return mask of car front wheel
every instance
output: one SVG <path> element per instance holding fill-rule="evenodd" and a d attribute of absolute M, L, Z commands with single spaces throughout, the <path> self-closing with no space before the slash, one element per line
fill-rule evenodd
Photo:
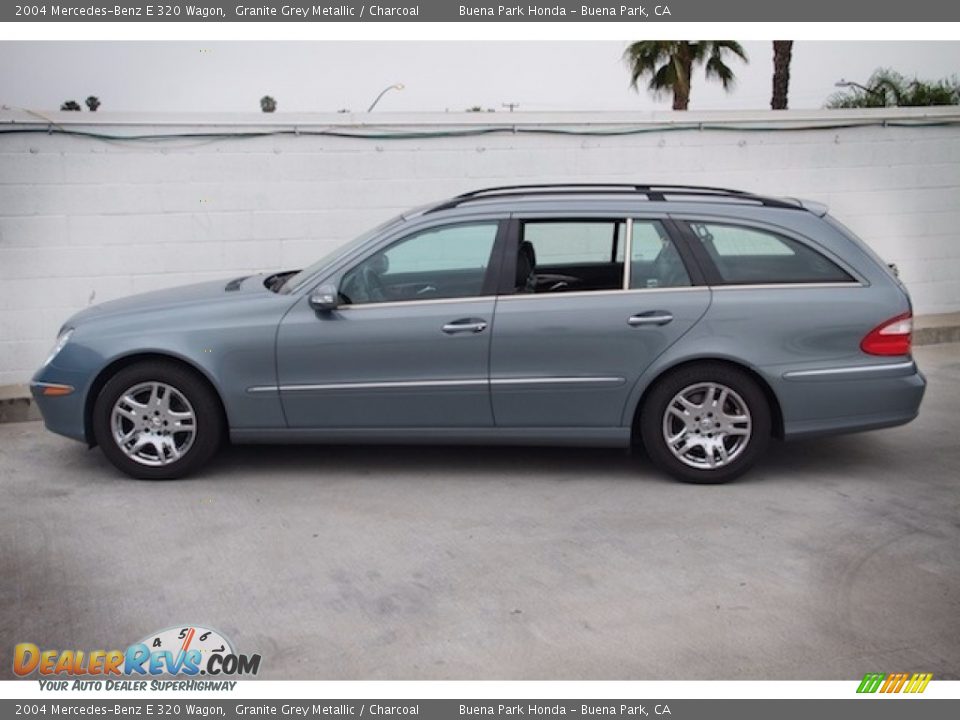
<path fill-rule="evenodd" d="M 175 479 L 195 471 L 209 460 L 220 446 L 223 436 L 223 420 L 218 400 L 205 382 L 192 371 L 174 363 L 159 361 L 148 361 L 123 368 L 104 385 L 95 402 L 93 421 L 95 437 L 106 457 L 118 468 L 132 477 L 143 479 Z"/>
<path fill-rule="evenodd" d="M 753 378 L 741 369 L 718 363 L 703 363 L 682 368 L 662 378 L 652 389 L 641 410 L 640 431 L 645 449 L 655 465 L 682 481 L 703 484 L 727 482 L 743 474 L 765 450 L 771 434 L 771 412 L 764 393 Z"/>

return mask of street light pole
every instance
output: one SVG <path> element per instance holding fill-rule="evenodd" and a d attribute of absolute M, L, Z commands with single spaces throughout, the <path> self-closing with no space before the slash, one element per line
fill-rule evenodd
<path fill-rule="evenodd" d="M 396 90 L 401 91 L 404 89 L 404 85 L 401 83 L 397 83 L 399 84 L 394 84 L 387 87 L 382 90 L 368 108 L 367 113 L 372 112 L 375 107 L 384 95 L 391 90 Z"/>

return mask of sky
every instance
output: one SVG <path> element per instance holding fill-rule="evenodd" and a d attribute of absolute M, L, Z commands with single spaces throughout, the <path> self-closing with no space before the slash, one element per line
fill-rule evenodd
<path fill-rule="evenodd" d="M 627 41 L 343 42 L 0 42 L 0 105 L 41 111 L 57 109 L 64 100 L 99 96 L 103 111 L 145 112 L 154 111 L 259 112 L 259 98 L 267 94 L 277 99 L 279 112 L 364 111 L 383 88 L 401 82 L 405 89 L 387 93 L 377 107 L 381 112 L 460 111 L 476 105 L 506 113 L 505 103 L 518 103 L 518 111 L 621 110 L 670 110 L 671 97 L 654 98 L 645 90 L 633 92 L 622 56 Z M 960 72 L 960 42 L 797 41 L 794 46 L 790 95 L 791 109 L 821 108 L 840 78 L 863 83 L 877 67 L 891 67 L 912 78 L 937 79 Z M 694 78 L 690 110 L 769 108 L 772 52 L 770 42 L 744 42 L 750 63 L 731 60 L 739 81 L 729 95 L 716 83 Z"/>

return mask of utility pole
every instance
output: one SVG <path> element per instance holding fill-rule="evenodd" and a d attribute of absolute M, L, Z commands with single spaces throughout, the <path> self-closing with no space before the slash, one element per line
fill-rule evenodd
<path fill-rule="evenodd" d="M 508 108 L 510 113 L 514 112 L 514 109 L 520 106 L 520 103 L 511 102 L 509 103 L 502 103 L 502 107 L 507 108 Z"/>

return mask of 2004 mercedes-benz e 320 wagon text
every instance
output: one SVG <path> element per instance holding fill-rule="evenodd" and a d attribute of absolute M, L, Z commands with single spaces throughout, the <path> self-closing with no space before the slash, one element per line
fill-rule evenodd
<path fill-rule="evenodd" d="M 33 379 L 32 392 L 50 430 L 100 447 L 116 466 L 136 478 L 179 478 L 206 463 L 228 436 L 234 443 L 305 442 L 552 444 L 623 447 L 642 443 L 654 464 L 683 481 L 722 482 L 738 476 L 754 462 L 773 437 L 789 438 L 895 426 L 915 418 L 926 384 L 911 356 L 911 306 L 907 291 L 890 268 L 819 205 L 715 188 L 638 185 L 544 185 L 494 188 L 467 193 L 393 219 L 305 269 L 159 291 L 91 307 L 68 319 L 49 358 Z"/>

